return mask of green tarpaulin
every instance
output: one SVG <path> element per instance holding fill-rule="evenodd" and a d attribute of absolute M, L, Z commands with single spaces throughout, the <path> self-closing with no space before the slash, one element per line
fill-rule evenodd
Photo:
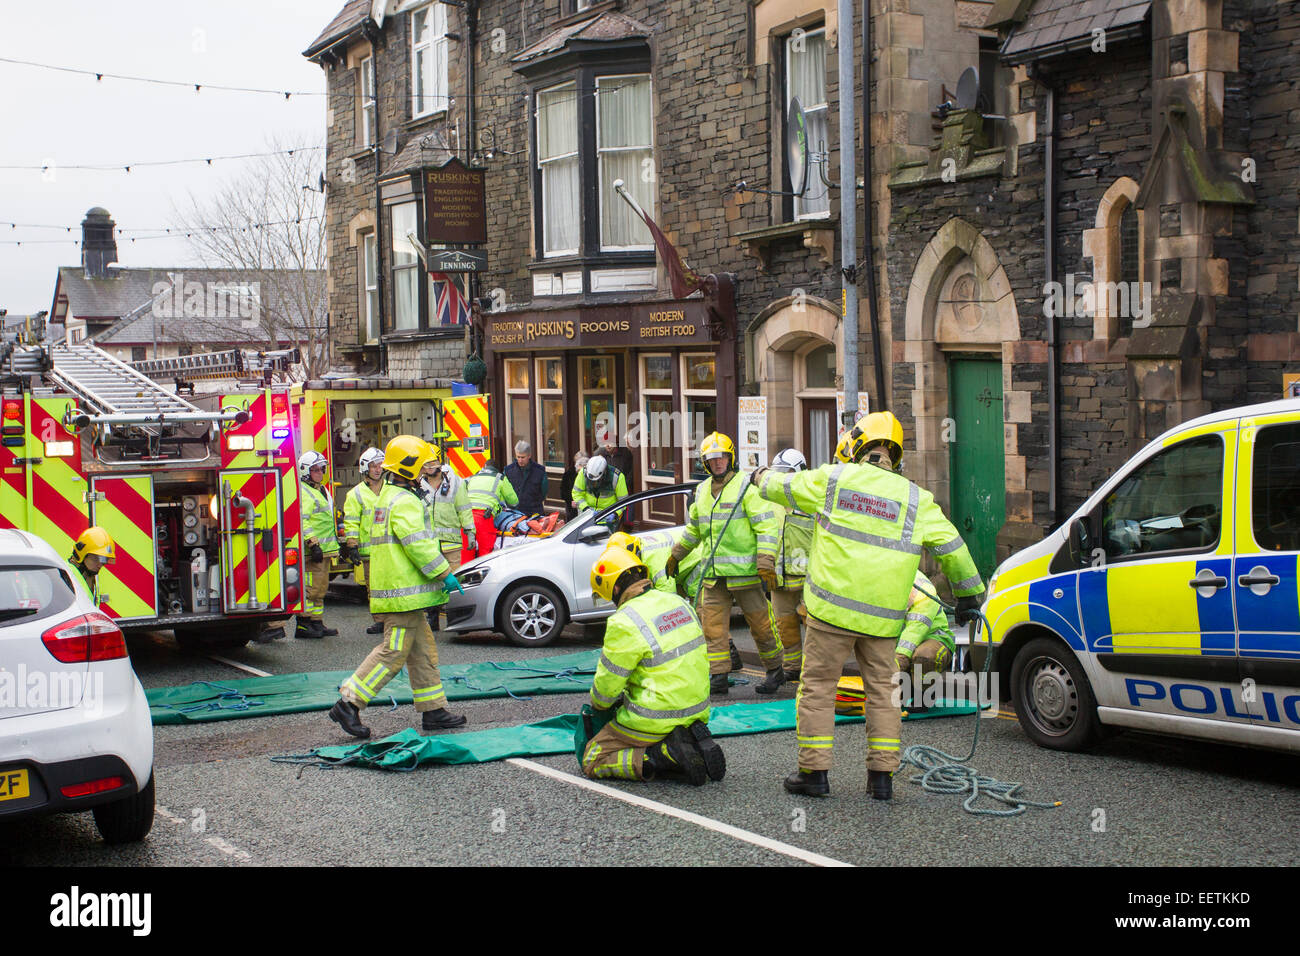
<path fill-rule="evenodd" d="M 315 749 L 309 754 L 272 757 L 276 762 L 309 763 L 331 766 L 362 766 L 385 770 L 410 771 L 425 763 L 454 764 L 484 763 L 513 757 L 546 756 L 573 752 L 578 715 L 566 714 L 535 723 L 453 734 L 425 736 L 411 728 L 382 740 L 356 745 L 328 746 Z M 708 727 L 716 737 L 793 730 L 795 726 L 795 701 L 791 699 L 750 704 L 738 704 L 713 708 Z M 943 705 L 906 719 L 969 715 L 976 711 L 973 705 Z M 836 723 L 862 723 L 864 718 L 838 716 Z"/>
<path fill-rule="evenodd" d="M 154 725 L 248 718 L 329 709 L 338 698 L 338 686 L 352 671 L 323 671 L 213 682 L 203 680 L 186 686 L 149 689 L 146 693 Z M 450 665 L 440 668 L 444 686 L 449 700 L 582 692 L 589 689 L 599 655 L 599 649 L 527 660 Z M 385 686 L 371 706 L 412 703 L 412 692 L 404 670 Z"/>

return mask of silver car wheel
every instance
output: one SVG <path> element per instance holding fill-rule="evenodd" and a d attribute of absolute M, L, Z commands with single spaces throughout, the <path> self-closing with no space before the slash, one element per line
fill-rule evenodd
<path fill-rule="evenodd" d="M 557 614 L 555 606 L 545 595 L 535 592 L 528 592 L 519 596 L 513 603 L 510 610 L 510 619 L 518 633 L 527 638 L 534 639 L 544 637 L 555 628 Z"/>

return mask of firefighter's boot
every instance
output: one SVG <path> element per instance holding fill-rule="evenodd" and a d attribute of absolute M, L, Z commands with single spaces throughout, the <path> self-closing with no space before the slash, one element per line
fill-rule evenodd
<path fill-rule="evenodd" d="M 359 712 L 355 705 L 343 699 L 339 699 L 329 712 L 329 718 L 339 724 L 346 733 L 357 738 L 366 739 L 372 735 L 370 729 L 361 723 L 359 717 Z"/>
<path fill-rule="evenodd" d="M 695 786 L 703 785 L 708 779 L 708 771 L 704 760 L 690 732 L 684 727 L 678 726 L 664 740 L 652 746 L 646 751 L 643 767 L 643 774 L 648 780 L 660 777 L 683 779 Z M 648 768 L 652 771 L 648 774 L 644 772 Z"/>
<path fill-rule="evenodd" d="M 366 628 L 366 634 L 371 635 L 381 635 L 384 631 L 384 626 L 382 622 L 376 621 Z"/>
<path fill-rule="evenodd" d="M 451 729 L 467 724 L 467 718 L 463 715 L 453 714 L 444 708 L 440 708 L 436 710 L 423 712 L 421 719 L 421 732 L 430 732 Z"/>
<path fill-rule="evenodd" d="M 299 617 L 297 623 L 294 636 L 298 639 L 319 639 L 325 636 L 318 622 L 310 619 L 306 619 Z"/>
<path fill-rule="evenodd" d="M 714 674 L 710 675 L 710 696 L 724 696 L 729 694 L 729 676 L 725 674 Z"/>
<path fill-rule="evenodd" d="M 337 636 L 339 632 L 337 629 L 325 626 L 323 620 L 318 621 L 314 621 L 320 631 L 320 637 L 326 637 Z"/>
<path fill-rule="evenodd" d="M 733 640 L 729 640 L 730 665 L 733 672 L 742 670 L 744 665 L 739 651 Z"/>
<path fill-rule="evenodd" d="M 755 687 L 755 693 L 763 696 L 774 694 L 787 680 L 783 667 L 779 666 L 767 672 L 765 680 Z"/>
<path fill-rule="evenodd" d="M 891 800 L 893 792 L 892 781 L 893 773 L 888 771 L 868 770 L 868 785 L 872 798 L 878 800 Z"/>
<path fill-rule="evenodd" d="M 689 730 L 694 739 L 696 747 L 704 761 L 707 774 L 709 779 L 716 782 L 722 780 L 725 774 L 726 766 L 725 756 L 720 746 L 713 737 L 707 726 L 706 722 L 701 720 L 689 725 Z"/>
<path fill-rule="evenodd" d="M 829 795 L 830 791 L 828 779 L 828 771 L 822 770 L 804 770 L 800 769 L 786 777 L 784 781 L 784 788 L 788 793 L 820 797 Z"/>

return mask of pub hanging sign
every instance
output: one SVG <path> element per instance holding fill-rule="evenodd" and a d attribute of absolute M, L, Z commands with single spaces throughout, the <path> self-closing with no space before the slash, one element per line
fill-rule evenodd
<path fill-rule="evenodd" d="M 426 243 L 443 244 L 487 243 L 485 170 L 470 168 L 454 157 L 441 167 L 423 169 L 425 229 L 424 238 Z"/>

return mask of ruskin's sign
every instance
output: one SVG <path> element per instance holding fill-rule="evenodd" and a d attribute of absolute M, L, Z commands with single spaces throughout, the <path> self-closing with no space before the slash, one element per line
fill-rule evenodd
<path fill-rule="evenodd" d="M 485 191 L 485 170 L 471 169 L 454 157 L 441 167 L 425 169 L 423 173 L 425 205 L 425 231 L 424 238 L 427 243 L 487 243 Z"/>
<path fill-rule="evenodd" d="M 631 346 L 641 347 L 695 345 L 707 345 L 713 342 L 708 330 L 706 308 L 701 300 L 616 305 L 570 310 L 555 310 L 487 315 L 487 347 L 491 350 L 505 350 L 543 348 L 593 348 Z"/>

